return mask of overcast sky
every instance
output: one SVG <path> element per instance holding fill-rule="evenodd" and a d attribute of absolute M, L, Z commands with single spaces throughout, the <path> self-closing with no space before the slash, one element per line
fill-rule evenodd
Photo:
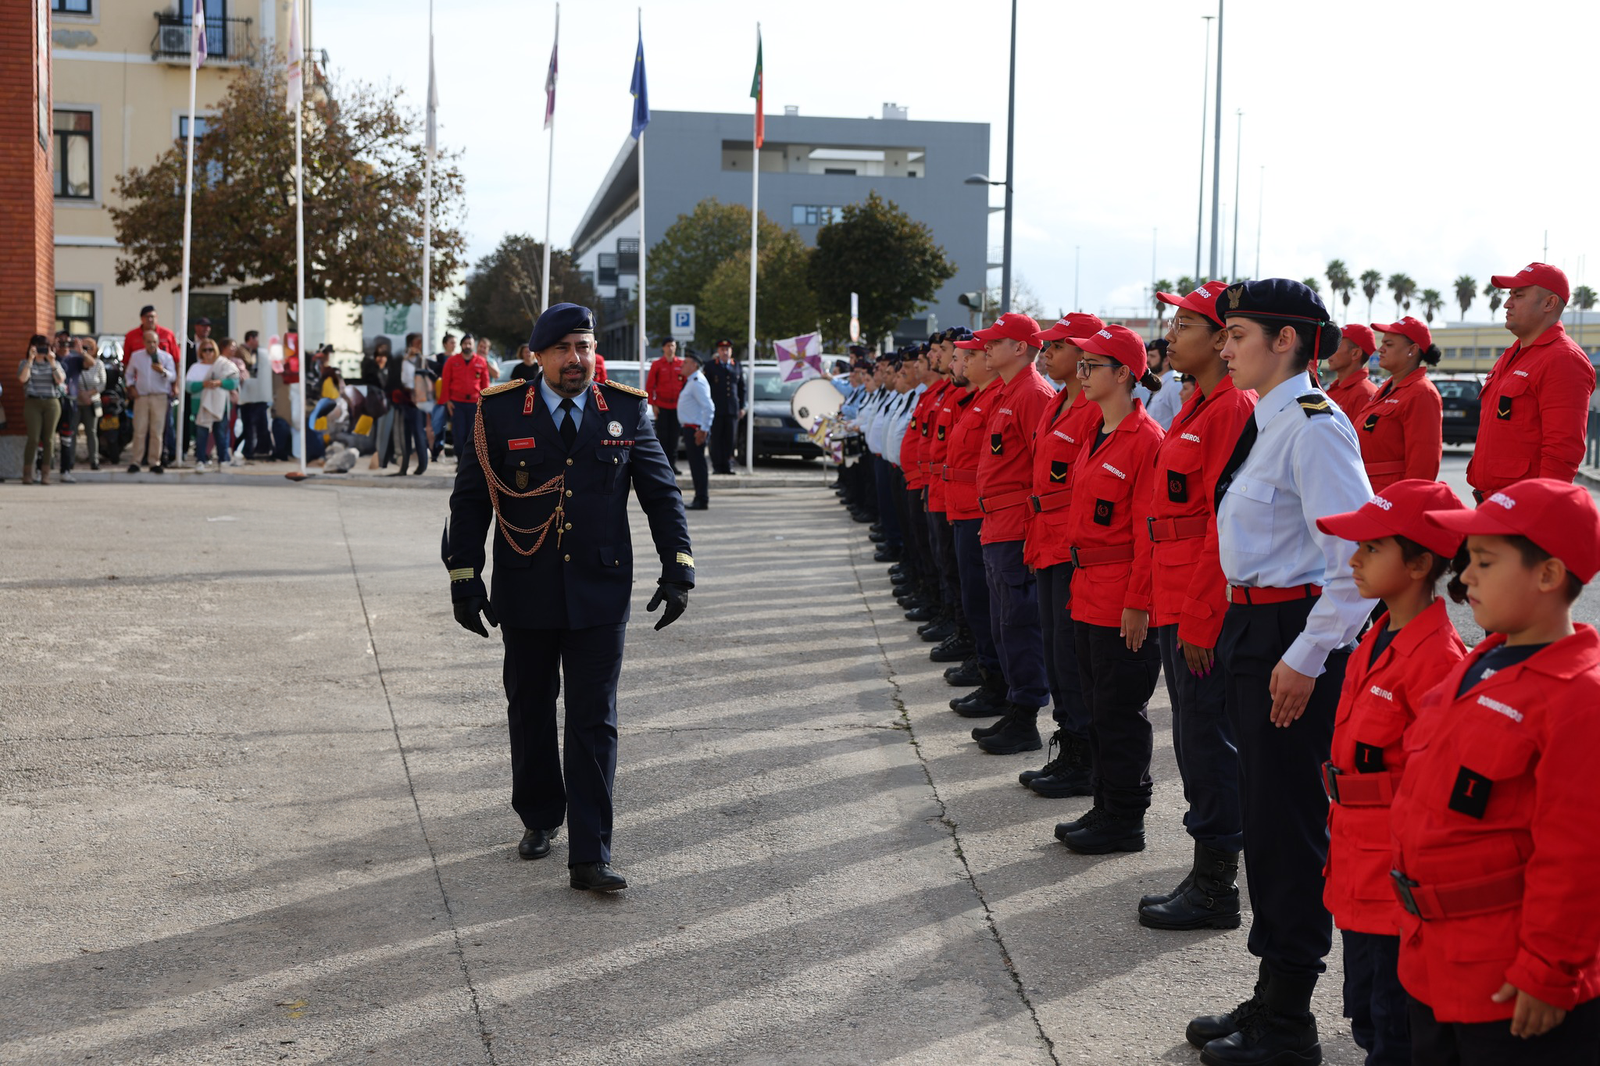
<path fill-rule="evenodd" d="M 1597 284 L 1585 253 L 1600 249 L 1593 49 L 1600 36 L 1600 4 L 1581 2 L 1488 3 L 1477 0 L 1235 0 L 1227 5 L 1223 62 L 1222 273 L 1231 265 L 1237 110 L 1243 109 L 1238 274 L 1256 275 L 1257 213 L 1261 210 L 1260 275 L 1306 277 L 1341 257 L 1355 275 L 1370 267 L 1441 290 L 1454 320 L 1453 279 L 1514 271 L 1544 252 L 1577 283 Z M 1216 13 L 1209 0 L 1121 0 L 1117 3 L 1021 0 L 1018 35 L 1014 268 L 1051 312 L 1077 304 L 1084 310 L 1127 314 L 1144 308 L 1153 276 L 1173 280 L 1194 272 L 1206 14 Z M 762 20 L 768 114 L 796 104 L 804 115 L 877 117 L 885 100 L 908 106 L 911 119 L 990 122 L 993 177 L 1004 174 L 1008 7 L 1002 0 L 783 0 L 652 0 L 642 7 L 651 105 L 658 110 L 741 111 L 748 108 L 757 19 Z M 548 141 L 541 124 L 555 5 L 547 0 L 438 0 L 435 17 L 442 143 L 464 150 L 470 255 L 484 255 L 508 231 L 543 236 Z M 636 3 L 570 0 L 562 6 L 552 242 L 565 246 L 629 129 Z M 428 0 L 315 0 L 315 38 L 338 74 L 393 85 L 417 108 L 426 91 Z M 1373 313 L 1392 317 L 1393 300 L 1380 294 Z M 990 243 L 1001 244 L 1000 214 L 994 215 Z M 1351 318 L 1367 316 L 1358 290 Z M 1489 315 L 1481 298 L 1469 318 Z M 1208 133 L 1206 219 L 1210 218 Z"/>

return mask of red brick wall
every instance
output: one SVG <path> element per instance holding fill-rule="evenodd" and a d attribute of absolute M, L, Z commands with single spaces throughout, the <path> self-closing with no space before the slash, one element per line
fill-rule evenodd
<path fill-rule="evenodd" d="M 50 151 L 40 146 L 38 123 L 38 62 L 49 63 L 49 55 L 38 56 L 39 20 L 43 18 L 48 42 L 49 0 L 0 0 L 0 221 L 0 368 L 5 387 L 3 402 L 7 417 L 6 433 L 22 433 L 21 388 L 15 377 L 30 334 L 51 332 L 54 319 L 53 200 Z"/>

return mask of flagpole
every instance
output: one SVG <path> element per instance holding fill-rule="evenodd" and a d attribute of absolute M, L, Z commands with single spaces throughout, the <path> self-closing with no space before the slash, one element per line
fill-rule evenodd
<path fill-rule="evenodd" d="M 552 107 L 548 117 L 547 126 L 549 131 L 548 146 L 546 223 L 543 247 L 543 266 L 541 282 L 540 314 L 549 306 L 551 252 L 550 248 L 551 214 L 553 179 L 554 112 Z M 555 4 L 555 41 L 553 47 L 553 57 L 557 54 L 559 43 L 559 3 Z"/>
<path fill-rule="evenodd" d="M 306 380 L 310 364 L 307 351 L 304 312 L 305 271 L 304 266 L 303 159 L 303 100 L 295 107 L 295 184 L 296 208 L 296 328 L 299 369 L 296 386 L 297 401 L 296 418 L 299 430 L 299 467 L 302 478 L 306 475 L 306 458 L 308 450 L 305 398 Z M 296 5 L 295 14 L 298 21 L 301 0 L 290 0 Z M 294 59 L 303 64 L 303 54 Z"/>
<path fill-rule="evenodd" d="M 756 319 L 758 262 L 759 176 L 760 128 L 762 120 L 763 98 L 758 96 L 754 111 L 752 133 L 753 158 L 752 163 L 752 187 L 748 338 L 746 374 L 746 410 L 753 413 L 756 349 Z M 754 414 L 746 414 L 746 473 L 754 476 Z M 758 65 L 760 52 L 760 22 L 757 26 L 758 44 Z"/>
<path fill-rule="evenodd" d="M 429 82 L 425 104 L 425 167 L 423 197 L 423 244 L 421 297 L 422 301 L 421 318 L 424 362 L 430 359 L 434 351 L 430 326 L 431 291 L 431 198 L 435 145 L 433 134 L 435 117 L 433 113 L 434 75 L 433 0 L 429 0 L 429 48 L 428 60 Z"/>
<path fill-rule="evenodd" d="M 195 38 L 196 33 L 205 35 L 204 18 L 197 27 L 191 12 L 191 56 L 188 101 L 188 116 L 184 202 L 179 322 L 184 334 L 184 341 L 175 360 L 175 376 L 178 387 L 177 410 L 175 417 L 175 445 L 173 466 L 180 466 L 184 455 L 184 433 L 187 410 L 187 385 L 184 358 L 190 332 L 188 317 L 190 298 L 193 169 L 195 134 L 196 92 L 198 61 L 197 49 L 202 46 Z"/>
<path fill-rule="evenodd" d="M 637 140 L 639 197 L 639 257 L 638 278 L 639 304 L 638 334 L 639 388 L 646 388 L 647 337 L 646 332 L 646 273 L 647 243 L 645 225 L 645 190 L 644 139 L 646 131 L 641 130 Z"/>

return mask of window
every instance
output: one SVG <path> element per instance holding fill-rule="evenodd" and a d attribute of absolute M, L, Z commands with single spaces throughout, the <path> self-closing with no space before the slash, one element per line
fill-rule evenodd
<path fill-rule="evenodd" d="M 617 243 L 617 271 L 619 275 L 633 275 L 637 276 L 639 267 L 639 238 L 618 238 Z"/>
<path fill-rule="evenodd" d="M 220 160 L 212 159 L 204 164 L 202 179 L 205 183 L 213 185 L 220 184 L 224 179 L 223 165 Z M 196 156 L 198 161 L 201 154 L 201 142 L 209 131 L 209 116 L 197 115 L 194 121 L 194 131 L 196 143 Z M 177 118 L 177 134 L 180 151 L 186 150 L 189 131 L 189 123 L 187 114 L 179 114 Z"/>
<path fill-rule="evenodd" d="M 817 226 L 843 220 L 843 206 L 795 204 L 792 208 L 792 224 Z"/>
<path fill-rule="evenodd" d="M 51 0 L 51 12 L 71 14 L 92 14 L 92 0 Z"/>
<path fill-rule="evenodd" d="M 55 295 L 56 310 L 55 331 L 65 330 L 75 335 L 92 335 L 96 334 L 95 292 L 91 290 L 56 290 Z"/>
<path fill-rule="evenodd" d="M 598 274 L 598 284 L 616 286 L 618 278 L 618 255 L 614 253 L 607 253 L 603 252 L 598 254 L 597 260 Z"/>
<path fill-rule="evenodd" d="M 94 199 L 93 148 L 93 113 L 88 111 L 56 110 L 53 114 L 53 124 L 55 147 L 55 179 L 54 196 L 66 199 Z"/>

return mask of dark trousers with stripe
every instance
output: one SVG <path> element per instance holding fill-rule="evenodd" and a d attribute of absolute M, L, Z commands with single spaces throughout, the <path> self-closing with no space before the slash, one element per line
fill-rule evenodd
<path fill-rule="evenodd" d="M 951 524 L 963 609 L 974 642 L 978 664 L 988 673 L 1004 676 L 992 629 L 987 578 L 981 541 L 981 518 L 955 520 Z"/>
<path fill-rule="evenodd" d="M 503 677 L 507 697 L 512 769 L 512 806 L 527 828 L 554 828 L 569 823 L 569 864 L 609 861 L 613 818 L 612 797 L 617 758 L 617 691 L 624 645 L 625 623 L 579 629 L 519 629 L 501 626 L 505 650 Z M 556 708 L 562 677 L 566 676 L 564 745 L 558 746 Z"/>
<path fill-rule="evenodd" d="M 958 626 L 967 627 L 968 623 L 963 604 L 955 552 L 953 527 L 944 512 L 929 512 L 927 517 L 933 564 L 937 573 L 941 599 Z"/>
<path fill-rule="evenodd" d="M 1163 673 L 1172 709 L 1172 741 L 1187 806 L 1182 820 L 1188 834 L 1198 842 L 1222 850 L 1239 852 L 1243 843 L 1242 817 L 1240 812 L 1238 753 L 1226 707 L 1227 671 L 1220 657 L 1216 657 L 1211 672 L 1202 678 L 1191 673 L 1178 642 L 1176 623 L 1150 630 L 1160 649 Z"/>
<path fill-rule="evenodd" d="M 1008 688 L 1007 699 L 1018 706 L 1034 708 L 1044 707 L 1049 698 L 1049 688 L 1045 673 L 1043 644 L 1039 623 L 1035 576 L 1023 561 L 1023 540 L 983 544 L 982 551 L 989 596 L 990 625 Z"/>
<path fill-rule="evenodd" d="M 1070 593 L 1073 565 L 1068 562 L 1044 567 L 1036 572 L 1041 635 L 1045 656 L 1046 676 L 1052 700 L 1053 719 L 1064 733 L 1081 740 L 1087 740 L 1090 732 L 1090 714 L 1081 683 L 1075 625 L 1070 614 Z"/>

